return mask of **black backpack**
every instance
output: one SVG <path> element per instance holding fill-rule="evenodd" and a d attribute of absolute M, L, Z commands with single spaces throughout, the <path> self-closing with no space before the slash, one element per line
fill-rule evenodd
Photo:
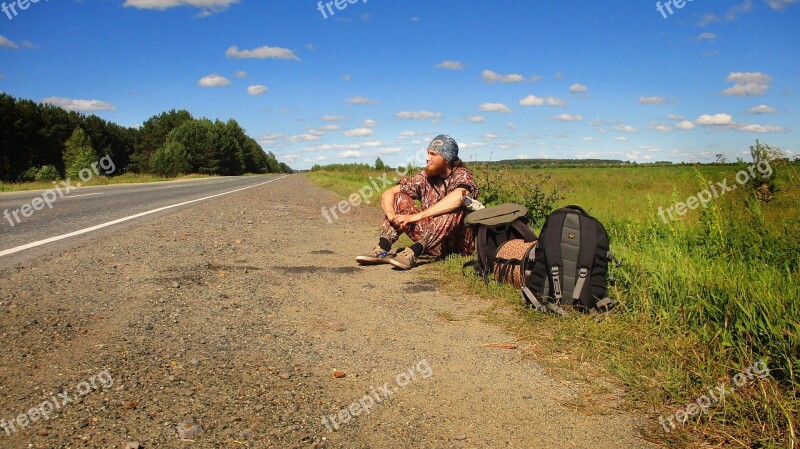
<path fill-rule="evenodd" d="M 468 266 L 473 265 L 476 273 L 487 280 L 494 270 L 498 248 L 509 240 L 522 239 L 527 243 L 538 239 L 535 233 L 529 226 L 526 218 L 527 208 L 521 205 L 509 203 L 489 207 L 467 214 L 464 224 L 473 228 L 476 255 L 474 260 L 464 264 L 461 271 Z"/>
<path fill-rule="evenodd" d="M 608 234 L 600 222 L 578 206 L 568 206 L 550 213 L 542 228 L 537 250 L 525 260 L 524 272 L 530 274 L 522 293 L 526 300 L 535 310 L 546 313 L 551 312 L 566 315 L 564 308 L 574 308 L 585 313 L 595 313 L 608 310 L 613 304 L 607 293 L 607 278 L 610 260 L 620 264 L 610 251 Z M 613 272 L 609 278 L 613 284 Z"/>

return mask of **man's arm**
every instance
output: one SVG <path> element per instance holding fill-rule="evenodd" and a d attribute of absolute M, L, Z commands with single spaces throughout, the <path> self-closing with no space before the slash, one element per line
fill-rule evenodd
<path fill-rule="evenodd" d="M 386 190 L 381 196 L 381 207 L 385 215 L 390 222 L 394 222 L 396 215 L 394 208 L 394 197 L 400 192 L 401 186 L 398 184 Z"/>
<path fill-rule="evenodd" d="M 425 218 L 443 215 L 454 211 L 462 207 L 462 197 L 468 194 L 467 189 L 461 188 L 457 188 L 434 205 L 417 214 L 411 215 L 398 215 L 395 220 L 389 219 L 394 223 L 402 227 L 415 223 Z"/>

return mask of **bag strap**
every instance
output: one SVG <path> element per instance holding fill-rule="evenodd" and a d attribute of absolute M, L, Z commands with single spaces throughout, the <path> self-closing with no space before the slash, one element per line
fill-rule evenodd
<path fill-rule="evenodd" d="M 565 214 L 551 215 L 548 219 L 548 232 L 544 240 L 544 253 L 549 266 L 551 279 L 553 284 L 553 291 L 558 305 L 561 305 L 562 296 L 561 295 L 560 270 L 563 265 L 560 238 L 565 219 Z"/>
<path fill-rule="evenodd" d="M 535 232 L 521 219 L 517 219 L 511 223 L 511 226 L 522 239 L 527 243 L 528 243 L 537 239 Z"/>
<path fill-rule="evenodd" d="M 582 291 L 586 284 L 587 277 L 591 274 L 591 270 L 594 264 L 597 244 L 597 235 L 598 229 L 597 222 L 593 219 L 589 217 L 580 217 L 580 224 L 581 228 L 580 239 L 580 246 L 581 250 L 578 256 L 577 266 L 578 270 L 578 277 L 572 297 L 573 301 L 580 301 Z M 593 306 L 593 304 L 581 304 L 585 307 L 589 305 Z"/>

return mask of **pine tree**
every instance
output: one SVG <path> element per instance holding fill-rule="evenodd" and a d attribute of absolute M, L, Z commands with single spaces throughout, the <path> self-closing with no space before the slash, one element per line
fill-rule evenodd
<path fill-rule="evenodd" d="M 89 139 L 84 131 L 81 127 L 77 127 L 65 144 L 65 149 L 63 158 L 65 169 L 65 177 L 78 180 L 81 170 L 85 169 L 89 169 L 92 177 L 94 173 L 91 169 L 92 164 L 97 162 L 99 159 Z"/>

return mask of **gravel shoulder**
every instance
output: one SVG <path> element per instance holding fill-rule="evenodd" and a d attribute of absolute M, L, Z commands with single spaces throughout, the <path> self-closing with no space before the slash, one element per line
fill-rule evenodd
<path fill-rule="evenodd" d="M 445 294 L 425 267 L 402 273 L 387 266 L 357 267 L 353 256 L 372 247 L 378 233 L 378 209 L 358 208 L 329 225 L 319 211 L 338 202 L 337 195 L 318 188 L 298 174 L 267 185 L 199 204 L 107 233 L 68 251 L 0 272 L 0 416 L 17 427 L 8 435 L 0 429 L 0 448 L 125 448 L 127 442 L 138 442 L 145 448 L 273 448 L 296 447 L 367 448 L 435 447 L 440 448 L 650 448 L 637 434 L 643 418 L 624 414 L 586 415 L 567 405 L 580 393 L 574 385 L 548 377 L 525 353 L 525 344 L 509 351 L 488 345 L 515 341 L 512 336 L 478 316 L 489 305 L 481 299 Z M 77 397 L 50 415 L 22 427 L 15 418 L 56 395 Z M 448 309 L 467 319 L 452 321 L 440 317 Z"/>

